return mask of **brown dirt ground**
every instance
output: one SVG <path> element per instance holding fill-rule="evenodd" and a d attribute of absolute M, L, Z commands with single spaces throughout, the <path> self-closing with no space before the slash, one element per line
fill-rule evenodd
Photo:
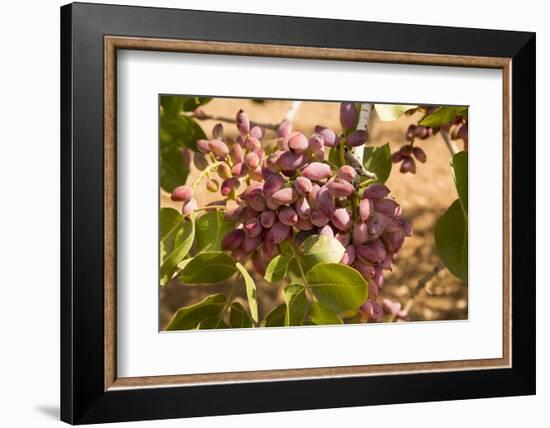
<path fill-rule="evenodd" d="M 393 272 L 387 274 L 381 298 L 388 297 L 406 303 L 412 289 L 423 275 L 432 270 L 439 260 L 434 241 L 434 228 L 437 220 L 457 196 L 450 170 L 450 154 L 440 135 L 417 143 L 426 151 L 428 161 L 424 164 L 417 164 L 417 175 L 401 174 L 395 166 L 387 183 L 397 201 L 402 205 L 405 216 L 412 222 L 413 236 L 407 239 L 396 260 Z M 415 299 L 409 315 L 410 321 L 467 319 L 467 285 L 444 269 L 426 285 L 424 290 Z M 290 101 L 268 101 L 260 104 L 250 100 L 230 99 L 215 99 L 203 107 L 208 114 L 232 117 L 241 108 L 247 111 L 251 120 L 261 123 L 278 123 L 290 105 Z M 188 286 L 173 280 L 161 293 L 160 303 L 161 327 L 165 326 L 177 308 L 198 302 L 208 295 L 217 292 L 229 292 L 231 283 L 203 286 Z M 293 128 L 309 135 L 317 123 L 339 130 L 339 103 L 303 102 L 293 121 Z M 369 145 L 381 145 L 389 142 L 393 152 L 405 143 L 404 135 L 409 123 L 418 120 L 418 116 L 400 118 L 397 122 L 381 122 L 375 116 L 372 123 Z M 267 314 L 272 308 L 282 302 L 281 291 L 284 284 L 270 284 L 257 277 L 260 316 Z M 199 206 L 214 200 L 215 196 L 206 191 L 197 195 Z M 182 208 L 171 201 L 168 195 L 161 192 L 161 207 Z M 238 300 L 246 307 L 245 287 L 236 287 Z M 234 124 L 224 124 L 225 135 L 235 137 L 237 133 Z M 209 137 L 214 121 L 204 121 L 200 123 Z M 197 171 L 192 171 L 188 181 L 192 181 Z M 275 134 L 269 133 L 268 138 Z"/>

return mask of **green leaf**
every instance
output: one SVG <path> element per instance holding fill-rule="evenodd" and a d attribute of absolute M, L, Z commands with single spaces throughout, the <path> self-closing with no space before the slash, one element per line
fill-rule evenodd
<path fill-rule="evenodd" d="M 283 296 L 286 304 L 285 321 L 285 326 L 297 326 L 301 325 L 308 311 L 309 305 L 305 292 L 305 287 L 300 284 L 291 284 L 283 289 Z"/>
<path fill-rule="evenodd" d="M 251 315 L 252 319 L 256 322 L 258 322 L 258 306 L 256 292 L 256 286 L 253 279 L 243 265 L 237 262 L 236 266 L 242 275 L 245 282 L 246 290 L 247 297 Z"/>
<path fill-rule="evenodd" d="M 336 313 L 328 309 L 319 303 L 315 301 L 311 306 L 309 313 L 309 317 L 312 322 L 316 325 L 324 325 L 343 324 L 343 321 L 340 316 Z"/>
<path fill-rule="evenodd" d="M 197 219 L 196 226 L 196 244 L 197 252 L 212 251 L 221 251 L 221 241 L 227 233 L 234 229 L 235 223 L 224 219 L 224 213 L 218 210 L 207 212 L 207 213 Z"/>
<path fill-rule="evenodd" d="M 285 321 L 286 309 L 286 304 L 282 304 L 277 306 L 266 315 L 261 324 L 264 327 L 279 327 L 284 326 Z"/>
<path fill-rule="evenodd" d="M 193 212 L 189 217 L 189 221 L 183 222 L 182 228 L 177 231 L 174 240 L 173 250 L 169 254 L 165 254 L 164 260 L 160 267 L 160 281 L 162 286 L 166 285 L 172 277 L 175 269 L 180 262 L 186 257 L 193 243 L 195 232 L 195 215 Z"/>
<path fill-rule="evenodd" d="M 287 279 L 288 279 L 290 283 L 295 283 L 304 284 L 304 280 L 302 277 L 301 271 L 296 258 L 292 257 L 288 265 L 287 272 Z"/>
<path fill-rule="evenodd" d="M 419 125 L 435 128 L 439 127 L 450 122 L 458 115 L 464 116 L 467 115 L 467 107 L 459 107 L 443 106 L 436 109 L 435 111 L 428 115 L 419 122 Z"/>
<path fill-rule="evenodd" d="M 358 308 L 368 297 L 367 282 L 359 272 L 348 266 L 337 263 L 322 263 L 315 266 L 308 272 L 306 276 L 309 286 L 321 304 L 334 312 L 341 312 Z"/>
<path fill-rule="evenodd" d="M 233 302 L 231 306 L 230 321 L 231 327 L 236 328 L 248 328 L 252 327 L 252 321 L 248 313 L 244 308 L 239 302 Z"/>
<path fill-rule="evenodd" d="M 221 313 L 220 316 L 212 318 L 207 318 L 199 322 L 199 323 L 196 328 L 196 329 L 200 330 L 211 329 L 224 329 L 231 328 L 219 317 L 223 315 Z"/>
<path fill-rule="evenodd" d="M 176 234 L 183 226 L 182 215 L 176 210 L 172 208 L 161 208 L 159 213 L 160 233 L 160 257 L 161 265 L 165 260 L 166 256 L 172 252 L 174 248 L 174 243 Z"/>
<path fill-rule="evenodd" d="M 293 256 L 290 255 L 279 255 L 273 258 L 266 268 L 266 272 L 264 278 L 270 283 L 282 280 L 286 276 L 288 265 Z"/>
<path fill-rule="evenodd" d="M 226 296 L 221 293 L 209 296 L 200 302 L 193 305 L 181 308 L 176 312 L 168 324 L 165 330 L 182 330 L 195 329 L 204 320 L 220 318 L 222 311 L 226 304 Z"/>
<path fill-rule="evenodd" d="M 417 108 L 417 105 L 407 105 L 385 104 L 375 104 L 375 108 L 381 121 L 393 121 L 398 119 L 402 116 L 409 110 Z"/>
<path fill-rule="evenodd" d="M 311 235 L 303 242 L 300 258 L 305 273 L 318 263 L 336 263 L 341 260 L 345 250 L 341 243 L 337 239 L 322 235 Z"/>
<path fill-rule="evenodd" d="M 160 153 L 160 185 L 163 190 L 170 193 L 178 186 L 185 184 L 190 171 L 189 166 L 185 161 L 182 153 L 182 149 L 172 144 L 161 144 Z"/>
<path fill-rule="evenodd" d="M 435 238 L 437 250 L 443 262 L 450 272 L 459 278 L 466 281 L 468 276 L 468 236 L 467 217 L 462 208 L 460 201 L 457 199 L 451 205 L 444 215 L 438 220 L 435 230 Z"/>
<path fill-rule="evenodd" d="M 453 173 L 457 190 L 458 196 L 466 214 L 467 214 L 468 210 L 468 155 L 466 151 L 461 151 L 453 156 L 452 163 Z"/>
<path fill-rule="evenodd" d="M 225 253 L 219 252 L 203 252 L 193 257 L 189 263 L 187 263 L 179 275 L 179 279 L 186 284 L 210 284 L 222 282 L 230 278 L 237 270 L 234 259 Z"/>
<path fill-rule="evenodd" d="M 213 99 L 209 97 L 199 97 L 195 96 L 193 97 L 181 97 L 184 99 L 183 102 L 183 110 L 187 112 L 188 112 L 192 111 L 201 106 L 211 101 Z"/>
<path fill-rule="evenodd" d="M 196 151 L 196 141 L 199 139 L 205 139 L 206 135 L 202 129 L 193 118 L 186 116 L 178 116 L 171 118 L 167 118 L 163 116 L 161 118 L 161 143 L 168 144 L 181 148 L 186 148 Z"/>
<path fill-rule="evenodd" d="M 178 96 L 162 95 L 160 98 L 160 103 L 163 109 L 163 117 L 169 118 L 173 118 L 179 115 L 183 108 L 184 97 Z"/>
<path fill-rule="evenodd" d="M 366 170 L 375 173 L 377 177 L 377 181 L 383 183 L 388 179 L 391 172 L 392 165 L 390 145 L 386 144 L 378 147 L 372 146 L 365 146 L 363 156 L 363 164 Z"/>

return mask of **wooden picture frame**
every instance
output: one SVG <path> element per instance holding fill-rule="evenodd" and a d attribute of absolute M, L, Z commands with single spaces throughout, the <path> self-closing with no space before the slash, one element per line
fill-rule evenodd
<path fill-rule="evenodd" d="M 86 4 L 75 3 L 61 8 L 62 202 L 61 387 L 61 419 L 73 424 L 286 410 L 531 394 L 535 393 L 535 225 L 534 218 L 535 196 L 535 35 L 530 33 L 346 21 L 346 31 L 329 31 L 343 26 L 341 21 L 287 17 Z M 501 69 L 503 74 L 503 242 L 503 358 L 493 359 L 259 371 L 232 373 L 119 378 L 116 371 L 116 51 L 122 49 L 180 52 L 471 67 Z"/>

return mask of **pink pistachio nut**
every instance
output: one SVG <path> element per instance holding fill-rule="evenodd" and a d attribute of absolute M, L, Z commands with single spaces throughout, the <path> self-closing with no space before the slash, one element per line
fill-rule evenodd
<path fill-rule="evenodd" d="M 383 184 L 379 183 L 373 183 L 366 188 L 363 194 L 363 199 L 382 199 L 386 197 L 391 191 Z"/>
<path fill-rule="evenodd" d="M 354 168 L 348 165 L 343 165 L 338 169 L 337 173 L 337 177 L 350 183 L 354 183 L 353 182 L 356 176 L 356 172 Z"/>
<path fill-rule="evenodd" d="M 289 205 L 296 201 L 298 196 L 296 191 L 292 187 L 288 187 L 279 190 L 272 195 L 271 198 L 274 203 L 278 205 Z"/>
<path fill-rule="evenodd" d="M 250 136 L 256 139 L 260 140 L 264 137 L 265 133 L 262 127 L 258 126 L 254 126 L 250 129 L 249 134 Z"/>
<path fill-rule="evenodd" d="M 209 141 L 204 139 L 201 139 L 196 142 L 197 149 L 202 153 L 206 154 L 210 153 L 210 148 Z"/>
<path fill-rule="evenodd" d="M 335 132 L 331 129 L 319 125 L 315 127 L 315 133 L 319 134 L 323 139 L 324 146 L 329 147 L 334 147 L 338 145 L 339 143 L 338 137 L 337 137 Z"/>
<path fill-rule="evenodd" d="M 270 229 L 273 225 L 277 219 L 277 216 L 275 212 L 270 210 L 266 210 L 261 213 L 260 217 L 260 221 L 263 227 L 267 229 Z"/>
<path fill-rule="evenodd" d="M 230 148 L 230 156 L 234 164 L 235 163 L 239 163 L 244 161 L 244 155 L 242 147 L 238 144 L 232 144 Z"/>
<path fill-rule="evenodd" d="M 172 192 L 171 197 L 172 201 L 177 201 L 186 202 L 190 201 L 193 197 L 193 189 L 189 186 L 184 185 L 182 186 L 176 187 Z"/>
<path fill-rule="evenodd" d="M 210 139 L 209 144 L 210 151 L 220 158 L 225 158 L 229 153 L 229 149 L 228 147 L 223 141 L 219 140 L 211 140 Z"/>
<path fill-rule="evenodd" d="M 329 218 L 325 215 L 319 211 L 314 210 L 311 214 L 310 219 L 310 220 L 312 224 L 318 227 L 322 227 L 328 224 L 329 220 Z"/>
<path fill-rule="evenodd" d="M 400 168 L 400 172 L 405 173 L 409 173 L 415 174 L 416 172 L 416 164 L 413 158 L 409 156 L 405 157 L 404 158 Z"/>
<path fill-rule="evenodd" d="M 223 140 L 223 132 L 224 131 L 223 126 L 220 122 L 213 127 L 212 132 L 213 139 Z"/>
<path fill-rule="evenodd" d="M 240 134 L 245 134 L 249 133 L 250 129 L 250 124 L 248 116 L 243 110 L 239 110 L 236 117 L 236 123 Z"/>
<path fill-rule="evenodd" d="M 359 204 L 359 215 L 360 219 L 364 222 L 366 222 L 373 211 L 374 211 L 372 201 L 369 199 L 362 199 Z"/>
<path fill-rule="evenodd" d="M 356 245 L 360 245 L 365 243 L 368 239 L 368 231 L 367 224 L 363 222 L 359 222 L 354 225 L 352 235 L 352 239 L 354 244 Z"/>
<path fill-rule="evenodd" d="M 418 147 L 414 147 L 413 152 L 414 157 L 419 161 L 423 163 L 427 162 L 427 158 L 426 154 L 422 148 Z"/>
<path fill-rule="evenodd" d="M 348 211 L 344 208 L 336 208 L 331 218 L 332 224 L 337 228 L 342 231 L 346 231 L 350 229 L 352 223 L 351 218 Z"/>
<path fill-rule="evenodd" d="M 305 195 L 311 192 L 312 188 L 312 184 L 310 180 L 307 178 L 303 176 L 298 176 L 294 182 L 294 186 L 297 192 L 301 195 Z"/>
<path fill-rule="evenodd" d="M 368 132 L 365 130 L 356 130 L 349 135 L 347 136 L 346 140 L 349 145 L 353 147 L 357 147 L 362 145 L 366 143 L 368 139 Z"/>
<path fill-rule="evenodd" d="M 356 123 L 357 117 L 357 111 L 355 103 L 349 102 L 345 102 L 340 104 L 340 119 L 341 123 L 344 128 L 349 129 L 354 128 Z"/>
<path fill-rule="evenodd" d="M 337 198 L 344 198 L 350 196 L 355 190 L 353 185 L 347 181 L 340 179 L 336 178 L 336 179 L 329 181 L 326 185 L 328 192 L 333 196 Z"/>
<path fill-rule="evenodd" d="M 289 121 L 285 119 L 285 120 L 282 121 L 277 130 L 277 134 L 279 138 L 286 139 L 289 137 L 292 131 L 292 127 L 290 121 Z"/>
<path fill-rule="evenodd" d="M 226 234 L 222 240 L 221 245 L 222 249 L 228 251 L 237 250 L 235 249 L 239 248 L 245 237 L 245 232 L 241 229 L 236 229 Z"/>
<path fill-rule="evenodd" d="M 198 208 L 198 205 L 195 199 L 192 198 L 182 206 L 182 214 L 185 216 L 191 214 L 191 212 L 192 212 Z"/>
<path fill-rule="evenodd" d="M 356 253 L 355 246 L 351 245 L 350 245 L 348 246 L 347 246 L 341 259 L 340 262 L 346 265 L 352 265 L 354 262 L 356 257 Z"/>
<path fill-rule="evenodd" d="M 278 220 L 285 225 L 290 226 L 291 226 L 295 225 L 298 221 L 298 215 L 294 209 L 295 208 L 289 207 L 291 206 L 288 206 L 281 208 L 278 213 Z"/>
<path fill-rule="evenodd" d="M 300 218 L 305 219 L 309 219 L 311 215 L 312 210 L 308 202 L 307 197 L 303 196 L 300 196 L 294 205 L 297 213 Z"/>
<path fill-rule="evenodd" d="M 273 174 L 267 178 L 264 182 L 263 187 L 263 191 L 266 196 L 270 196 L 279 190 L 283 188 L 284 184 L 284 179 L 278 174 Z"/>
<path fill-rule="evenodd" d="M 308 140 L 306 136 L 300 132 L 295 132 L 290 135 L 288 146 L 289 144 L 289 149 L 296 153 L 301 153 L 308 149 L 309 144 Z"/>

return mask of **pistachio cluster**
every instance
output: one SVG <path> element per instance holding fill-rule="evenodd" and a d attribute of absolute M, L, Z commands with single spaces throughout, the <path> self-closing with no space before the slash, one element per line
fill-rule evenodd
<path fill-rule="evenodd" d="M 384 283 L 384 270 L 391 270 L 394 260 L 406 237 L 411 235 L 411 225 L 402 215 L 402 208 L 390 195 L 390 190 L 382 183 L 365 181 L 351 165 L 344 165 L 337 168 L 325 161 L 325 150 L 345 144 L 347 150 L 366 143 L 367 131 L 356 130 L 357 110 L 354 103 L 342 103 L 340 111 L 340 119 L 345 132 L 341 135 L 324 126 L 317 126 L 309 137 L 292 129 L 291 123 L 285 119 L 278 128 L 276 140 L 262 143 L 266 132 L 259 126 L 252 126 L 246 113 L 242 110 L 237 113 L 236 122 L 239 135 L 236 141 L 223 137 L 223 125 L 218 124 L 213 128 L 212 139 L 197 141 L 198 153 L 193 161 L 204 169 L 214 168 L 222 182 L 208 178 L 207 189 L 220 192 L 226 206 L 225 217 L 236 224 L 235 228 L 224 236 L 221 244 L 223 250 L 230 252 L 236 260 L 252 259 L 255 270 L 265 275 L 266 263 L 279 253 L 281 243 L 288 240 L 297 249 L 309 235 L 324 235 L 338 240 L 345 250 L 340 262 L 353 267 L 369 281 L 369 299 L 359 308 L 362 319 L 379 319 L 384 309 L 375 302 Z M 172 194 L 172 199 L 183 202 L 182 211 L 184 215 L 198 208 L 190 186 L 180 186 Z"/>

